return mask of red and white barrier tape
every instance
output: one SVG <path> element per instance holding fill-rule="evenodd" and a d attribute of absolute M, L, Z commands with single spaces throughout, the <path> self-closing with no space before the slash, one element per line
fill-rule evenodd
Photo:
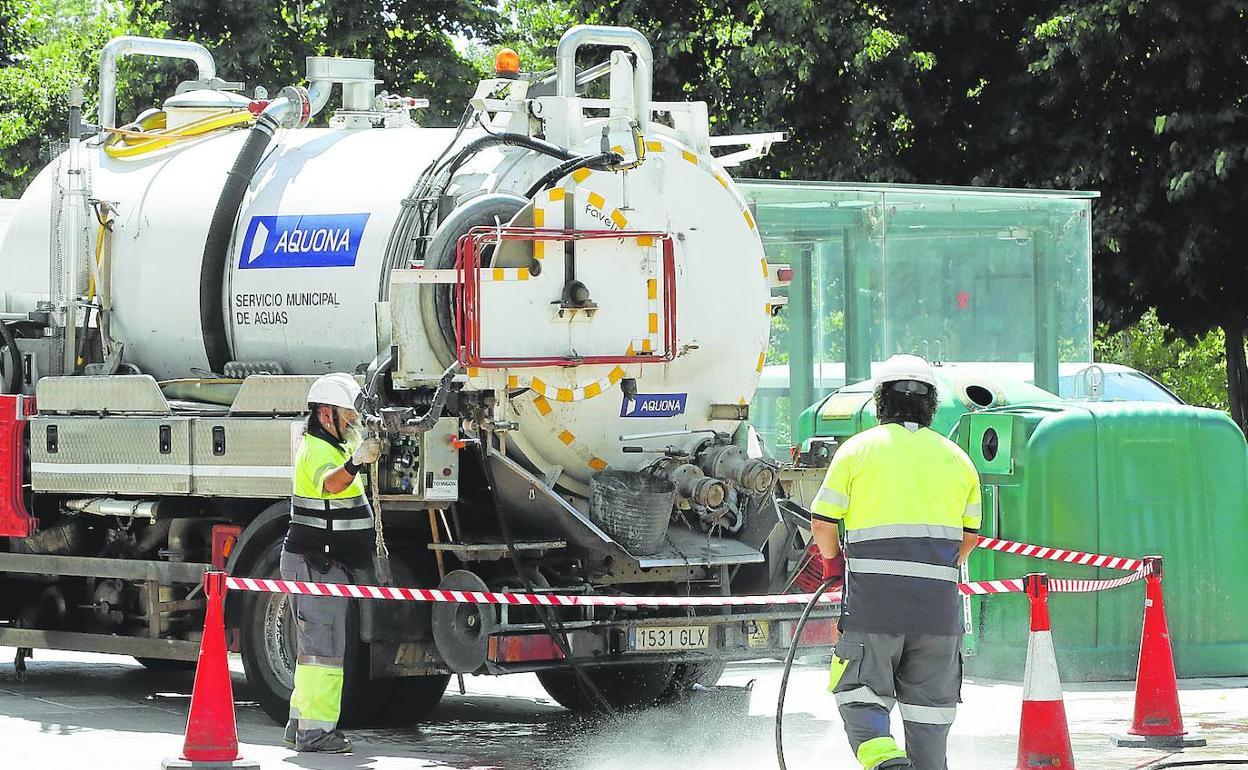
<path fill-rule="evenodd" d="M 782 605 L 801 605 L 809 601 L 811 594 L 750 595 L 746 596 L 618 596 L 456 591 L 451 590 L 342 584 L 235 577 L 226 577 L 227 588 L 235 590 L 334 597 L 424 602 L 573 607 L 582 606 L 671 607 L 704 607 Z M 1018 555 L 1097 567 L 1132 570 L 1130 575 L 1108 580 L 1055 578 L 1049 580 L 1049 591 L 1056 593 L 1071 592 L 1093 592 L 1115 589 L 1143 579 L 1148 573 L 1143 560 L 1107 556 L 1038 546 L 991 538 L 980 537 L 979 547 Z M 1024 579 L 1007 579 L 960 583 L 957 588 L 963 595 L 981 595 L 1024 592 Z M 821 601 L 825 603 L 841 602 L 841 590 L 826 592 Z"/>
<path fill-rule="evenodd" d="M 504 592 L 482 592 L 402 587 L 388 587 L 250 578 L 226 577 L 226 588 L 245 591 L 425 602 L 554 606 L 563 607 L 590 606 L 669 607 L 705 607 L 751 605 L 801 605 L 809 601 L 811 594 L 752 595 L 746 596 L 614 596 L 563 594 L 535 594 Z M 822 602 L 835 603 L 841 600 L 841 591 L 830 591 L 822 597 Z"/>
<path fill-rule="evenodd" d="M 1143 560 L 1101 555 L 1084 552 L 1052 548 L 981 536 L 977 547 L 1018 555 L 1068 563 L 1128 571 L 1137 571 L 1143 567 Z"/>
<path fill-rule="evenodd" d="M 1049 578 L 1049 592 L 1095 592 L 1115 589 L 1138 581 L 1147 577 L 1150 571 L 1146 566 L 1129 575 L 1114 579 L 1083 579 Z"/>
<path fill-rule="evenodd" d="M 1005 580 L 992 580 L 958 584 L 959 591 L 964 595 L 980 595 L 1021 592 L 1025 590 L 1023 579 L 1007 579 Z"/>
<path fill-rule="evenodd" d="M 1116 579 L 1080 579 L 1050 578 L 1048 582 L 1048 590 L 1053 593 L 1072 593 L 1095 592 L 1115 589 L 1139 581 L 1148 575 L 1148 568 L 1142 567 L 1131 574 Z M 974 582 L 970 583 L 960 583 L 958 587 L 960 592 L 965 595 L 979 595 L 1025 592 L 1025 579 L 1006 579 Z"/>

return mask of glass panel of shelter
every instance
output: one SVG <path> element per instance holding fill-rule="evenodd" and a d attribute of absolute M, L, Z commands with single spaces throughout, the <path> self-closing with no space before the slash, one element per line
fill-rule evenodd
<path fill-rule="evenodd" d="M 793 267 L 792 285 L 778 291 L 790 302 L 773 321 L 770 346 L 759 389 L 751 406 L 751 421 L 771 453 L 783 456 L 795 440 L 796 414 L 843 384 L 870 378 L 871 366 L 898 352 L 916 353 L 935 361 L 1040 364 L 1042 381 L 1056 387 L 1059 362 L 1091 361 L 1090 205 L 1093 195 L 935 187 L 748 181 L 740 182 L 755 211 L 769 262 Z"/>

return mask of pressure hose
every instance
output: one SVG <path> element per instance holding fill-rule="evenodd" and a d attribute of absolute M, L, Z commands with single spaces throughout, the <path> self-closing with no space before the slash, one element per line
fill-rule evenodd
<path fill-rule="evenodd" d="M 783 726 L 784 706 L 788 682 L 792 666 L 795 659 L 802 633 L 810 615 L 819 602 L 824 593 L 831 587 L 834 582 L 841 580 L 839 575 L 824 581 L 812 595 L 810 600 L 806 605 L 795 627 L 792 641 L 787 654 L 779 690 L 774 734 L 777 759 L 780 770 L 787 770 L 783 749 Z"/>
<path fill-rule="evenodd" d="M 597 155 L 581 156 L 574 157 L 557 165 L 541 177 L 537 182 L 533 184 L 525 194 L 525 198 L 532 198 L 542 190 L 561 179 L 565 176 L 581 168 L 590 168 L 601 169 L 621 161 L 622 157 L 614 152 L 606 152 Z"/>
<path fill-rule="evenodd" d="M 213 213 L 205 243 L 200 276 L 200 310 L 201 332 L 209 370 L 220 374 L 231 359 L 223 301 L 224 282 L 237 217 L 250 182 L 278 128 L 296 128 L 306 126 L 312 115 L 312 100 L 307 90 L 300 87 L 288 86 L 282 90 L 280 98 L 272 101 L 256 120 L 230 169 Z"/>

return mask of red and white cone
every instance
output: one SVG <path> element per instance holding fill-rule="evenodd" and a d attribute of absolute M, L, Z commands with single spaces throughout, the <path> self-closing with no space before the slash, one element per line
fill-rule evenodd
<path fill-rule="evenodd" d="M 1047 574 L 1033 574 L 1026 575 L 1026 591 L 1031 603 L 1031 619 L 1024 682 L 1017 765 L 1017 770 L 1040 768 L 1047 770 L 1074 770 L 1074 763 L 1047 607 Z"/>
<path fill-rule="evenodd" d="M 207 601 L 205 623 L 182 754 L 179 758 L 166 759 L 162 763 L 163 769 L 220 770 L 259 770 L 259 762 L 242 759 L 239 755 L 232 690 L 225 639 L 223 604 L 226 587 L 224 572 L 209 572 L 204 575 Z"/>
<path fill-rule="evenodd" d="M 1144 617 L 1139 659 L 1133 723 L 1128 735 L 1113 737 L 1114 745 L 1122 747 L 1181 748 L 1207 745 L 1206 739 L 1186 733 L 1179 705 L 1176 674 L 1165 612 L 1161 583 L 1162 573 L 1162 556 L 1147 556 L 1144 560 L 1147 573 Z"/>

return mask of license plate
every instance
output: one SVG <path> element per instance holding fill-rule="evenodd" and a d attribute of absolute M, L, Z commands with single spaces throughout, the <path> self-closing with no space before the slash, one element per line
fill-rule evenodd
<path fill-rule="evenodd" d="M 709 626 L 663 626 L 641 627 L 632 629 L 629 636 L 631 650 L 639 652 L 653 652 L 697 650 L 709 648 Z"/>

